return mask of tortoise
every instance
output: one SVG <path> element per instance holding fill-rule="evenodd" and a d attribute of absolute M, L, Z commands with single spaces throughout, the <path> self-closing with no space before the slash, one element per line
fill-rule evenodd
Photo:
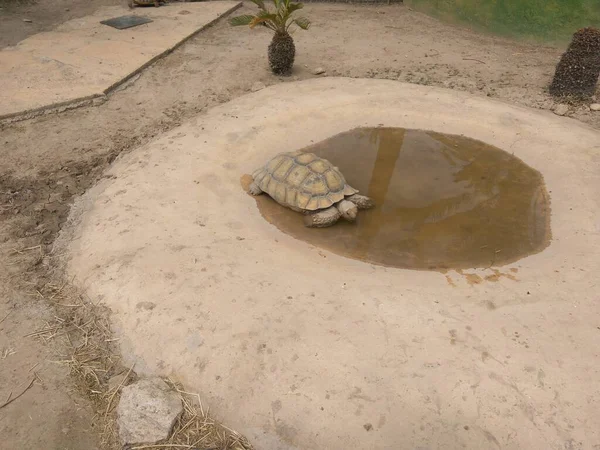
<path fill-rule="evenodd" d="M 155 7 L 159 7 L 161 2 L 162 3 L 166 3 L 166 1 L 164 0 L 129 0 L 129 6 L 130 8 L 134 8 L 136 6 L 149 6 L 154 5 Z"/>
<path fill-rule="evenodd" d="M 299 151 L 281 153 L 275 156 L 264 166 L 256 170 L 252 175 L 253 181 L 249 187 L 249 193 L 256 196 L 265 193 L 281 205 L 305 214 L 304 224 L 308 227 L 316 227 L 321 228 L 330 226 L 336 223 L 341 217 L 350 222 L 354 222 L 359 209 L 368 209 L 374 207 L 374 203 L 370 198 L 358 194 L 358 190 L 348 185 L 342 173 L 328 161 L 312 153 Z"/>

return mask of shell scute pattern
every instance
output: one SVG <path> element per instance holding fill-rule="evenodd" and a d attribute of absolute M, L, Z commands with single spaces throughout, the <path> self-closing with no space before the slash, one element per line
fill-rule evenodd
<path fill-rule="evenodd" d="M 284 159 L 273 173 L 273 177 L 280 181 L 284 182 L 288 174 L 294 163 L 292 159 Z"/>
<path fill-rule="evenodd" d="M 327 182 L 318 174 L 312 173 L 305 181 L 303 184 L 304 189 L 312 194 L 321 196 L 327 194 L 330 190 Z"/>
<path fill-rule="evenodd" d="M 322 174 L 328 171 L 330 167 L 331 166 L 322 160 L 318 160 L 311 162 L 309 166 L 312 171 L 319 174 Z"/>
<path fill-rule="evenodd" d="M 311 172 L 306 166 L 294 166 L 291 170 L 289 174 L 286 179 L 287 184 L 293 187 L 298 188 L 302 185 Z"/>
<path fill-rule="evenodd" d="M 347 184 L 345 179 L 338 169 L 325 160 L 311 153 L 298 151 L 285 153 L 276 156 L 263 167 L 257 170 L 253 175 L 254 181 L 260 189 L 269 195 L 279 203 L 297 210 L 313 211 L 327 208 L 340 201 L 345 197 L 359 192 Z"/>

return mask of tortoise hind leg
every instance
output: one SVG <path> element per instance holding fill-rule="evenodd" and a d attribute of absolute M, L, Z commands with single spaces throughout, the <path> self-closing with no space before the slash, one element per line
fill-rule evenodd
<path fill-rule="evenodd" d="M 252 195 L 257 196 L 263 193 L 263 192 L 258 185 L 254 182 L 253 182 L 249 185 L 248 190 L 248 192 Z"/>
<path fill-rule="evenodd" d="M 334 206 L 330 207 L 330 208 L 314 213 L 304 216 L 304 223 L 306 227 L 315 228 L 322 228 L 331 226 L 335 224 L 342 215 L 338 208 Z"/>

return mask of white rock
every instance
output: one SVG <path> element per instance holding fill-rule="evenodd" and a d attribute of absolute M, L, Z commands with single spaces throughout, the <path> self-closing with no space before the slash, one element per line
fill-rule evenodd
<path fill-rule="evenodd" d="M 595 103 L 590 105 L 590 109 L 593 111 L 600 111 L 600 103 Z"/>
<path fill-rule="evenodd" d="M 252 92 L 256 92 L 266 88 L 266 86 L 264 83 L 260 82 L 256 82 L 252 85 L 251 90 Z"/>
<path fill-rule="evenodd" d="M 320 67 L 319 67 L 315 69 L 311 72 L 315 75 L 317 75 L 324 74 L 326 72 L 324 68 Z"/>
<path fill-rule="evenodd" d="M 28 23 L 32 23 L 32 20 L 30 19 L 23 19 L 23 22 Z"/>
<path fill-rule="evenodd" d="M 132 444 L 153 443 L 167 438 L 177 418 L 184 408 L 179 397 L 161 378 L 148 378 L 139 381 L 123 388 L 117 411 L 117 419 L 121 441 L 125 445 Z"/>
<path fill-rule="evenodd" d="M 554 109 L 554 113 L 560 116 L 564 116 L 569 110 L 569 109 L 568 105 L 562 104 L 558 104 Z"/>

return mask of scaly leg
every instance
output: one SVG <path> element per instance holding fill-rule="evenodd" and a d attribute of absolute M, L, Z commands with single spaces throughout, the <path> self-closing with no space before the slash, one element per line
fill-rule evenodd
<path fill-rule="evenodd" d="M 330 208 L 311 214 L 304 216 L 304 222 L 305 226 L 312 228 L 322 228 L 331 226 L 335 224 L 342 215 L 338 208 L 334 206 L 330 207 Z"/>
<path fill-rule="evenodd" d="M 359 209 L 369 209 L 374 208 L 375 204 L 372 199 L 366 196 L 358 194 L 353 194 L 345 199 L 355 204 L 358 208 Z"/>
<path fill-rule="evenodd" d="M 262 194 L 263 192 L 258 185 L 254 182 L 252 182 L 249 187 L 248 190 L 248 192 L 252 195 L 256 196 Z"/>

